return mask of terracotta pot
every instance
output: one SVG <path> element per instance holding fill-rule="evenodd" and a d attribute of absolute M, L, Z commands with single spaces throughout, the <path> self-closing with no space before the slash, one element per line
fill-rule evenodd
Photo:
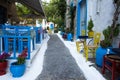
<path fill-rule="evenodd" d="M 3 61 L 5 62 L 0 62 L 0 75 L 2 75 L 6 74 L 6 72 L 8 65 L 8 61 Z"/>

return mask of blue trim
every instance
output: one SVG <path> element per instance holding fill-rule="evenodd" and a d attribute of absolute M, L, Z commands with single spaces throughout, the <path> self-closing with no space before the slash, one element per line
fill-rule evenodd
<path fill-rule="evenodd" d="M 30 58 L 31 46 L 30 39 L 32 38 L 28 37 L 28 55 L 27 59 L 31 59 Z"/>
<path fill-rule="evenodd" d="M 33 42 L 35 42 L 33 37 L 32 42 L 32 47 L 34 51 L 35 49 L 35 43 Z"/>
<path fill-rule="evenodd" d="M 9 59 L 16 59 L 17 57 L 16 51 L 18 50 L 18 52 L 22 53 L 23 49 L 26 45 L 27 44 L 28 51 L 28 55 L 27 59 L 30 59 L 31 43 L 30 45 L 31 36 L 30 31 L 31 30 L 30 27 L 22 27 L 18 26 L 20 27 L 14 26 L 3 26 L 3 35 L 2 36 L 4 40 L 4 45 L 3 43 L 4 47 L 4 51 L 7 52 L 9 52 L 10 48 L 13 52 L 13 56 Z M 26 42 L 27 41 L 24 42 L 23 40 L 24 38 L 29 40 Z M 8 29 L 9 30 L 6 29 L 7 27 Z M 13 40 L 8 40 L 11 39 Z M 33 46 L 34 48 L 34 45 Z"/>
<path fill-rule="evenodd" d="M 79 3 L 83 0 L 78 0 L 78 4 Z"/>
<path fill-rule="evenodd" d="M 80 17 L 81 13 L 81 9 L 80 5 L 81 7 L 81 2 L 85 0 L 78 0 L 77 9 L 77 15 L 76 13 L 77 17 L 76 21 L 77 19 L 76 24 L 76 29 L 77 27 L 76 32 L 76 37 L 78 40 L 78 35 L 79 37 L 81 32 L 80 28 L 81 16 Z M 86 5 L 86 9 L 84 10 L 86 10 L 85 19 L 85 33 L 87 36 L 87 6 L 88 8 L 87 4 L 88 6 L 88 1 L 86 0 L 85 7 Z"/>
<path fill-rule="evenodd" d="M 87 17 L 88 13 L 88 0 L 86 0 L 86 17 L 85 21 L 86 20 L 85 30 L 86 36 L 87 34 L 87 19 L 88 15 Z"/>
<path fill-rule="evenodd" d="M 76 36 L 77 40 L 80 33 L 80 4 L 78 2 L 77 11 L 77 22 L 76 20 L 77 24 L 76 22 L 77 26 L 76 25 L 77 29 L 75 30 L 77 30 L 76 32 Z"/>
<path fill-rule="evenodd" d="M 16 38 L 12 38 L 14 39 L 13 42 L 13 47 L 14 45 L 13 50 L 14 54 L 14 58 L 16 58 L 16 46 L 15 48 L 16 44 Z"/>
<path fill-rule="evenodd" d="M 2 43 L 1 40 L 2 42 L 2 37 L 0 35 L 0 55 L 2 51 Z"/>

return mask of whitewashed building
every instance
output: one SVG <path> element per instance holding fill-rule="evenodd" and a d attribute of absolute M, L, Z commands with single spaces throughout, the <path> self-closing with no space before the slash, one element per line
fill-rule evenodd
<path fill-rule="evenodd" d="M 76 17 L 77 15 L 76 22 L 76 37 L 77 39 L 79 35 L 80 36 L 82 32 L 82 30 L 86 30 L 85 31 L 86 36 L 88 31 L 87 29 L 88 21 L 90 20 L 90 16 L 92 18 L 94 25 L 93 31 L 94 30 L 96 32 L 101 32 L 102 36 L 101 35 L 101 40 L 105 38 L 104 37 L 102 33 L 102 31 L 110 25 L 112 24 L 112 21 L 115 8 L 114 7 L 113 0 L 77 0 L 76 9 Z M 115 38 L 114 43 L 115 44 L 112 46 L 117 47 L 120 45 L 118 45 L 120 42 L 120 34 L 119 36 Z"/>

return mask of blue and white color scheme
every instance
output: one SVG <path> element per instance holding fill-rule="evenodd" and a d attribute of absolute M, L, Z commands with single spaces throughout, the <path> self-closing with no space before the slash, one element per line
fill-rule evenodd
<path fill-rule="evenodd" d="M 77 15 L 76 28 L 77 26 L 76 33 L 76 38 L 79 38 L 77 37 L 83 34 L 82 32 L 84 32 L 84 35 L 87 35 L 87 31 L 86 33 L 87 27 L 87 0 L 78 0 L 77 7 L 77 13 L 76 11 Z"/>

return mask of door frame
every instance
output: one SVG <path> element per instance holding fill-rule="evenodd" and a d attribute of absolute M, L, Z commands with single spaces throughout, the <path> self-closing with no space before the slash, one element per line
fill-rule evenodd
<path fill-rule="evenodd" d="M 76 21 L 77 19 L 76 24 L 76 29 L 77 27 L 76 32 L 76 39 L 78 39 L 78 38 L 81 34 L 80 35 L 81 31 L 80 29 L 81 25 L 80 24 L 81 20 L 81 16 L 80 18 L 81 12 L 81 3 L 85 0 L 79 0 L 77 6 L 77 12 L 76 13 L 77 17 Z M 85 35 L 87 35 L 87 18 L 88 12 L 87 14 L 88 10 L 88 0 L 86 0 L 85 4 L 86 2 L 86 8 L 85 9 L 86 11 L 85 16 L 86 14 L 85 19 Z"/>

